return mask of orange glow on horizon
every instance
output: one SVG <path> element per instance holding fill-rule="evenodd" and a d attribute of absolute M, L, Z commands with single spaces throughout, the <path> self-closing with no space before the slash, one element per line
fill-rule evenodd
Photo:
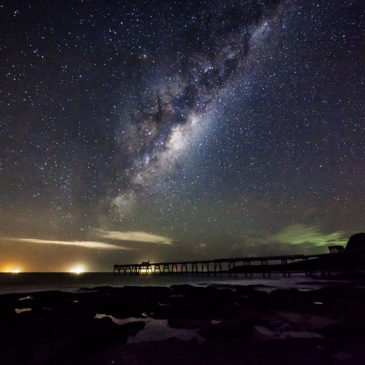
<path fill-rule="evenodd" d="M 14 264 L 9 264 L 5 266 L 1 271 L 5 273 L 10 273 L 14 274 L 22 272 L 20 265 Z"/>
<path fill-rule="evenodd" d="M 78 275 L 83 273 L 87 270 L 85 270 L 85 266 L 80 264 L 78 264 L 74 266 L 69 270 L 70 273 Z"/>

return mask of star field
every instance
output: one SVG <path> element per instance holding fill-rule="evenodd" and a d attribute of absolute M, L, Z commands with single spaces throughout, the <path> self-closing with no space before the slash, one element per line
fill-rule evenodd
<path fill-rule="evenodd" d="M 364 229 L 365 173 L 365 7 L 362 1 L 168 1 L 148 1 L 0 2 L 0 238 L 1 266 L 9 261 L 20 262 L 26 270 L 64 270 L 70 260 L 85 262 L 91 270 L 108 270 L 115 261 L 153 260 L 303 252 L 326 252 L 327 244 L 344 242 L 350 234 Z"/>

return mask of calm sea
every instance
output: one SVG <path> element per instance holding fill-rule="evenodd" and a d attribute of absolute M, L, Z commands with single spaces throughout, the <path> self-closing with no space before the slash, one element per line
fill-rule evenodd
<path fill-rule="evenodd" d="M 168 286 L 182 284 L 189 284 L 203 286 L 215 283 L 237 285 L 259 285 L 263 286 L 262 290 L 268 290 L 276 288 L 297 288 L 301 290 L 312 290 L 321 287 L 326 284 L 323 280 L 313 284 L 313 279 L 309 279 L 301 275 L 297 275 L 290 278 L 284 278 L 279 274 L 269 279 L 263 279 L 260 275 L 246 280 L 244 276 L 231 277 L 227 276 L 178 276 L 148 275 L 132 276 L 128 275 L 114 276 L 110 273 L 84 273 L 79 275 L 67 273 L 24 273 L 10 274 L 0 273 L 0 294 L 9 293 L 24 293 L 28 292 L 50 290 L 73 291 L 82 288 L 92 288 L 102 286 L 111 286 L 115 287 L 130 286 Z M 331 281 L 327 283 L 335 283 Z"/>

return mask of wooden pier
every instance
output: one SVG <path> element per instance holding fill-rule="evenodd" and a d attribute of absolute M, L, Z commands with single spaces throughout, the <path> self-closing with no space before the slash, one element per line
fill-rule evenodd
<path fill-rule="evenodd" d="M 327 254 L 301 255 L 268 256 L 262 257 L 224 258 L 210 260 L 203 260 L 164 262 L 151 263 L 148 261 L 137 264 L 114 264 L 113 275 L 139 275 L 143 274 L 164 275 L 224 275 L 222 274 L 231 275 L 243 274 L 247 277 L 251 277 L 256 273 L 260 274 L 264 277 L 270 277 L 272 273 L 281 273 L 284 277 L 288 277 L 293 273 L 304 273 L 308 276 L 329 276 L 333 273 L 337 274 L 341 273 L 343 260 L 347 255 L 343 253 L 331 253 Z"/>

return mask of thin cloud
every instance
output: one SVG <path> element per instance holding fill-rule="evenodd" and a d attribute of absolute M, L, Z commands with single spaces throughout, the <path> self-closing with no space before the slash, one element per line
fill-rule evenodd
<path fill-rule="evenodd" d="M 23 242 L 37 244 L 63 245 L 71 246 L 75 246 L 93 249 L 121 250 L 130 250 L 130 248 L 125 247 L 103 242 L 95 241 L 76 241 L 54 240 L 39 239 L 29 238 L 14 238 L 11 237 L 2 239 L 10 241 Z"/>
<path fill-rule="evenodd" d="M 96 230 L 97 237 L 98 236 L 105 239 L 125 241 L 134 242 L 142 242 L 147 243 L 162 244 L 169 245 L 173 244 L 173 240 L 167 237 L 157 235 L 145 232 L 133 232 L 129 231 L 125 232 L 115 231 L 107 231 L 100 229 Z"/>

